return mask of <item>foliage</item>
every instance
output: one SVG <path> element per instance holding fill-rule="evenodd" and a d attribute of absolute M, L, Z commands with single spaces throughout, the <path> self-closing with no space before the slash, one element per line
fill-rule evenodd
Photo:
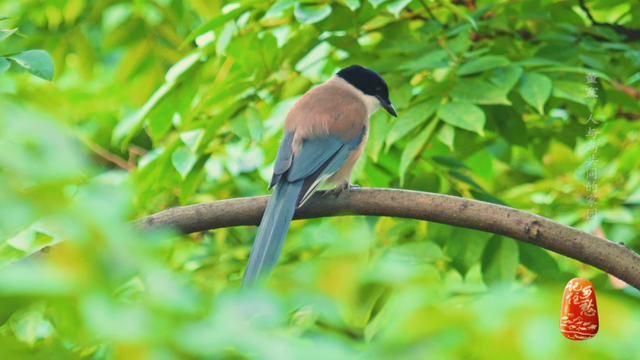
<path fill-rule="evenodd" d="M 315 2 L 287 0 L 226 3 L 221 0 L 34 0 L 1 2 L 0 64 L 0 263 L 0 357 L 53 359 L 302 358 L 542 358 L 578 357 L 630 359 L 638 355 L 639 292 L 614 286 L 603 272 L 533 246 L 471 230 L 409 220 L 345 217 L 294 222 L 268 290 L 237 292 L 256 228 L 233 228 L 163 240 L 163 234 L 136 234 L 125 222 L 173 206 L 264 194 L 287 111 L 301 94 L 342 67 L 356 63 L 375 69 L 387 79 L 399 117 L 395 120 L 380 111 L 372 117 L 368 144 L 353 176 L 360 186 L 405 188 L 468 197 L 527 210 L 640 249 L 640 198 L 639 115 L 640 46 L 634 37 L 618 29 L 640 29 L 640 4 L 634 1 L 586 0 L 587 14 L 577 1 L 346 0 Z M 596 286 L 602 329 L 594 339 L 581 343 L 568 342 L 559 332 L 559 306 L 564 284 L 574 276 L 588 277 Z M 586 136 L 591 126 L 597 130 L 597 218 L 588 219 L 586 161 L 593 152 Z M 46 245 L 60 242 L 43 262 L 17 261 Z M 587 86 L 597 88 L 597 98 L 585 98 Z M 586 74 L 598 74 L 596 84 L 586 84 Z M 600 125 L 585 124 L 591 115 Z M 46 59 L 53 57 L 55 75 Z"/>

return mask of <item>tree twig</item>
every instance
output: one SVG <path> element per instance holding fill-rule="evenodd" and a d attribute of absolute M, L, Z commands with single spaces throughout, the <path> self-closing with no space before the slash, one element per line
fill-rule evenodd
<path fill-rule="evenodd" d="M 128 171 L 132 171 L 135 167 L 135 164 L 129 163 L 116 155 L 111 153 L 97 144 L 81 136 L 83 142 L 95 153 L 106 160 Z"/>
<path fill-rule="evenodd" d="M 601 26 L 608 27 L 612 29 L 617 33 L 626 36 L 628 41 L 631 41 L 640 39 L 640 29 L 627 28 L 621 25 L 616 24 L 604 23 L 599 22 L 595 20 L 589 10 L 586 6 L 584 0 L 579 0 L 580 7 L 586 14 L 588 18 L 592 21 L 593 25 L 597 26 Z"/>
<path fill-rule="evenodd" d="M 600 269 L 640 289 L 640 256 L 624 244 L 613 242 L 528 212 L 489 203 L 458 197 L 414 191 L 391 189 L 360 188 L 351 190 L 337 198 L 330 196 L 322 197 L 322 191 L 318 192 L 302 207 L 295 212 L 294 219 L 304 219 L 348 215 L 387 216 L 430 221 L 503 235 L 521 241 L 570 257 Z M 189 233 L 235 226 L 259 225 L 269 196 L 224 200 L 167 209 L 159 213 L 136 220 L 131 223 L 140 230 L 152 230 L 166 227 Z"/>
<path fill-rule="evenodd" d="M 624 84 L 620 81 L 617 79 L 613 79 L 612 84 L 617 89 L 624 92 L 632 97 L 636 99 L 640 99 L 640 90 L 628 85 Z"/>

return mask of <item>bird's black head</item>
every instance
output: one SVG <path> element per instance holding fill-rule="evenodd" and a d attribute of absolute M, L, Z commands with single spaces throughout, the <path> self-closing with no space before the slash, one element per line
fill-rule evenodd
<path fill-rule="evenodd" d="M 365 94 L 376 97 L 380 102 L 381 106 L 394 117 L 397 117 L 396 112 L 389 98 L 389 92 L 387 84 L 381 76 L 374 71 L 359 65 L 353 65 L 339 71 L 337 75 Z"/>

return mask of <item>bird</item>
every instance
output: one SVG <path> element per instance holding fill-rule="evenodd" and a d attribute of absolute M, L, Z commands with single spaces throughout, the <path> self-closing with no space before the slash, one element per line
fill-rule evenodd
<path fill-rule="evenodd" d="M 397 114 L 389 98 L 389 90 L 384 78 L 374 71 L 359 65 L 352 65 L 339 71 L 324 83 L 311 89 L 297 100 L 286 117 L 283 136 L 278 149 L 268 190 L 274 189 L 264 212 L 242 279 L 242 287 L 250 287 L 263 283 L 276 265 L 295 210 L 303 205 L 324 182 L 337 186 L 332 191 L 335 197 L 351 188 L 350 178 L 353 168 L 364 148 L 368 137 L 370 116 L 381 107 L 396 118 Z"/>

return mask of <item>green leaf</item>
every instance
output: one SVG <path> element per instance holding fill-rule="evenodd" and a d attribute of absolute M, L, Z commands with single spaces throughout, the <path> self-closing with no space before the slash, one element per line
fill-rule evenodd
<path fill-rule="evenodd" d="M 598 77 L 607 80 L 608 82 L 612 82 L 611 78 L 606 74 L 600 71 L 589 68 L 578 67 L 562 66 L 558 66 L 554 67 L 537 69 L 536 71 L 543 72 L 560 72 L 579 73 L 588 74 L 593 73 L 598 75 Z"/>
<path fill-rule="evenodd" d="M 526 267 L 540 276 L 553 280 L 559 280 L 560 274 L 560 270 L 557 263 L 553 257 L 545 250 L 536 246 L 521 242 L 517 242 L 520 262 Z"/>
<path fill-rule="evenodd" d="M 529 58 L 521 61 L 517 62 L 517 64 L 525 67 L 529 67 L 550 66 L 560 66 L 565 65 L 561 62 L 544 58 Z"/>
<path fill-rule="evenodd" d="M 17 32 L 18 28 L 13 28 L 15 29 L 1 29 L 0 32 L 0 41 L 2 41 L 4 40 L 13 34 Z"/>
<path fill-rule="evenodd" d="M 406 82 L 394 89 L 390 94 L 390 98 L 396 110 L 403 110 L 409 106 L 413 97 L 413 87 L 410 83 Z"/>
<path fill-rule="evenodd" d="M 409 70 L 413 72 L 418 72 L 427 69 L 449 68 L 452 59 L 450 54 L 446 50 L 442 49 L 438 49 L 429 52 L 421 57 L 414 60 L 406 61 L 399 65 L 398 69 L 403 70 Z"/>
<path fill-rule="evenodd" d="M 208 159 L 208 156 L 201 156 L 192 167 L 189 173 L 184 179 L 180 185 L 180 190 L 179 201 L 181 205 L 186 205 L 190 197 L 204 178 L 202 175 L 205 164 Z"/>
<path fill-rule="evenodd" d="M 623 204 L 633 204 L 637 205 L 640 204 L 640 187 L 638 187 L 635 191 L 630 194 L 623 202 Z"/>
<path fill-rule="evenodd" d="M 411 263 L 421 263 L 423 262 L 432 263 L 439 260 L 445 260 L 447 259 L 442 250 L 435 242 L 429 241 L 423 241 L 421 242 L 416 242 L 399 245 L 391 248 L 387 254 L 388 258 L 394 260 Z"/>
<path fill-rule="evenodd" d="M 354 11 L 360 8 L 361 4 L 360 0 L 342 0 L 341 2 L 347 6 L 351 11 Z"/>
<path fill-rule="evenodd" d="M 179 134 L 181 140 L 190 150 L 195 151 L 198 144 L 204 132 L 203 129 L 196 129 L 180 133 L 180 136 Z"/>
<path fill-rule="evenodd" d="M 368 1 L 373 7 L 375 9 L 381 4 L 385 2 L 387 0 L 368 0 Z"/>
<path fill-rule="evenodd" d="M 627 85 L 634 85 L 632 84 L 640 80 L 640 72 L 638 72 L 636 73 L 628 78 L 627 79 L 625 82 Z"/>
<path fill-rule="evenodd" d="M 7 57 L 13 60 L 19 65 L 25 68 L 35 75 L 45 80 L 52 81 L 54 74 L 54 65 L 52 57 L 45 50 L 29 50 Z"/>
<path fill-rule="evenodd" d="M 141 109 L 133 112 L 127 116 L 116 125 L 113 131 L 112 138 L 112 144 L 117 144 L 121 142 L 123 147 L 127 145 L 128 141 L 142 129 L 145 119 L 151 110 L 155 107 L 158 102 L 166 96 L 171 89 L 173 85 L 165 83 L 148 99 Z"/>
<path fill-rule="evenodd" d="M 196 163 L 198 159 L 196 155 L 189 148 L 185 146 L 181 146 L 173 152 L 172 157 L 172 163 L 177 171 L 181 174 L 182 178 L 185 179 L 193 167 Z"/>
<path fill-rule="evenodd" d="M 513 107 L 503 106 L 497 106 L 493 108 L 493 118 L 496 123 L 497 130 L 509 143 L 526 147 L 529 145 L 528 131 L 526 125 L 522 119 L 522 117 Z"/>
<path fill-rule="evenodd" d="M 252 142 L 257 142 L 261 140 L 264 130 L 263 120 L 261 115 L 259 111 L 253 106 L 248 106 L 245 112 L 245 115 L 251 138 Z"/>
<path fill-rule="evenodd" d="M 466 165 L 460 160 L 456 158 L 448 156 L 432 156 L 433 160 L 438 163 L 446 166 L 453 169 L 462 169 L 462 168 L 470 170 L 468 166 Z"/>
<path fill-rule="evenodd" d="M 331 14 L 332 10 L 331 6 L 329 4 L 315 5 L 310 5 L 304 4 L 297 2 L 294 9 L 294 15 L 298 21 L 303 24 L 313 24 L 321 21 L 328 17 Z"/>
<path fill-rule="evenodd" d="M 207 175 L 208 180 L 214 181 L 220 178 L 224 173 L 224 168 L 223 164 L 221 160 L 217 158 L 212 157 L 207 160 L 205 164 L 205 168 Z"/>
<path fill-rule="evenodd" d="M 9 62 L 6 58 L 0 57 L 0 76 L 1 76 L 8 70 L 11 65 L 10 60 Z"/>
<path fill-rule="evenodd" d="M 177 102 L 174 98 L 168 97 L 161 101 L 149 112 L 148 116 L 147 129 L 154 142 L 159 142 L 162 138 L 172 127 L 174 122 L 176 122 L 173 117 L 180 117 L 179 113 L 174 112 L 177 108 Z"/>
<path fill-rule="evenodd" d="M 587 87 L 585 84 L 574 81 L 554 79 L 553 82 L 553 88 L 552 93 L 553 97 L 566 99 L 580 104 L 587 105 L 587 100 L 585 97 L 585 90 L 583 90 Z"/>
<path fill-rule="evenodd" d="M 181 48 L 185 46 L 192 41 L 194 41 L 197 37 L 206 33 L 209 31 L 212 31 L 223 25 L 229 21 L 236 18 L 246 11 L 250 9 L 254 1 L 250 1 L 245 3 L 239 7 L 225 14 L 217 16 L 207 21 L 189 34 L 179 48 Z"/>
<path fill-rule="evenodd" d="M 33 346 L 39 337 L 38 331 L 43 321 L 45 308 L 44 304 L 38 304 L 20 310 L 13 314 L 10 320 L 10 326 L 17 338 L 21 341 L 26 343 L 30 346 Z"/>
<path fill-rule="evenodd" d="M 508 89 L 498 87 L 490 83 L 480 80 L 474 80 L 470 81 L 462 81 L 457 83 L 453 88 L 451 92 L 451 98 L 458 101 L 479 104 L 496 104 L 509 105 L 511 104 L 506 97 Z"/>
<path fill-rule="evenodd" d="M 457 6 L 453 5 L 449 0 L 439 0 L 436 2 L 438 2 L 442 5 L 447 8 L 455 14 L 461 17 L 466 19 L 471 25 L 474 29 L 474 30 L 478 30 L 478 27 L 476 22 L 475 19 L 468 14 L 462 10 Z"/>
<path fill-rule="evenodd" d="M 397 18 L 398 18 L 400 14 L 405 7 L 410 4 L 412 0 L 398 0 L 392 2 L 387 5 L 387 10 Z"/>
<path fill-rule="evenodd" d="M 165 76 L 165 81 L 168 83 L 172 83 L 176 81 L 179 77 L 192 67 L 199 60 L 202 54 L 198 51 L 188 55 L 180 60 L 170 67 Z"/>
<path fill-rule="evenodd" d="M 227 108 L 223 110 L 218 114 L 208 121 L 207 126 L 204 133 L 199 139 L 196 153 L 201 154 L 206 148 L 211 140 L 214 138 L 215 134 L 221 125 L 226 122 L 241 108 L 245 106 L 246 100 L 241 101 L 237 101 Z"/>
<path fill-rule="evenodd" d="M 371 116 L 370 121 L 369 137 L 365 146 L 365 151 L 376 163 L 378 160 L 378 155 L 384 144 L 387 133 L 389 115 L 386 112 L 378 111 Z"/>
<path fill-rule="evenodd" d="M 432 135 L 439 121 L 437 117 L 436 117 L 421 132 L 409 142 L 403 151 L 401 156 L 399 172 L 400 180 L 400 185 L 403 186 L 404 185 L 405 175 L 408 168 Z"/>
<path fill-rule="evenodd" d="M 387 134 L 386 141 L 386 150 L 388 151 L 392 144 L 422 123 L 435 112 L 441 100 L 440 98 L 433 98 L 412 106 L 410 106 L 408 110 L 401 114 L 391 126 Z"/>
<path fill-rule="evenodd" d="M 237 135 L 243 138 L 245 138 L 254 142 L 260 141 L 264 130 L 262 118 L 258 110 L 253 106 L 249 106 L 246 110 L 232 121 L 229 124 L 232 131 Z"/>
<path fill-rule="evenodd" d="M 485 246 L 493 234 L 459 227 L 454 227 L 446 246 L 445 251 L 452 260 L 452 266 L 464 276 L 468 272 L 469 268 L 478 262 L 483 252 Z"/>
<path fill-rule="evenodd" d="M 500 236 L 494 236 L 486 246 L 482 255 L 482 273 L 485 284 L 492 285 L 512 281 L 515 277 L 519 261 L 519 256 L 518 247 L 515 240 Z"/>
<path fill-rule="evenodd" d="M 497 55 L 488 55 L 478 59 L 470 61 L 462 65 L 457 72 L 458 76 L 462 76 L 479 73 L 484 71 L 507 66 L 511 64 L 510 60 L 503 56 Z"/>
<path fill-rule="evenodd" d="M 128 143 L 142 128 L 145 120 L 158 104 L 162 104 L 170 92 L 178 82 L 177 80 L 186 72 L 194 67 L 202 55 L 200 52 L 194 52 L 181 59 L 168 70 L 165 76 L 166 83 L 160 86 L 138 111 L 133 112 L 117 124 L 113 131 L 112 140 L 112 144 L 117 144 L 121 142 L 124 148 Z M 164 118 L 163 125 L 159 128 L 167 130 L 170 125 L 166 122 L 168 118 Z M 155 116 L 153 121 L 157 121 Z M 166 105 L 174 104 L 172 103 Z"/>
<path fill-rule="evenodd" d="M 497 86 L 503 88 L 510 90 L 517 83 L 521 76 L 523 71 L 522 67 L 517 65 L 511 65 L 506 67 L 495 69 L 491 74 L 489 81 L 490 81 Z"/>
<path fill-rule="evenodd" d="M 520 93 L 525 102 L 526 102 L 537 110 L 540 114 L 544 114 L 544 105 L 551 95 L 552 87 L 552 82 L 547 76 L 535 73 L 524 73 L 520 79 L 520 85 L 519 87 Z"/>
<path fill-rule="evenodd" d="M 450 148 L 452 152 L 454 148 L 455 128 L 454 127 L 448 124 L 444 124 L 438 133 L 438 139 L 441 141 Z"/>
<path fill-rule="evenodd" d="M 449 103 L 442 105 L 437 113 L 440 118 L 451 125 L 467 130 L 476 132 L 483 136 L 485 135 L 483 131 L 486 119 L 484 112 L 478 107 L 472 104 L 455 102 Z"/>
<path fill-rule="evenodd" d="M 275 19 L 279 18 L 283 16 L 285 11 L 292 7 L 296 4 L 297 0 L 276 0 L 266 13 L 263 19 Z"/>

